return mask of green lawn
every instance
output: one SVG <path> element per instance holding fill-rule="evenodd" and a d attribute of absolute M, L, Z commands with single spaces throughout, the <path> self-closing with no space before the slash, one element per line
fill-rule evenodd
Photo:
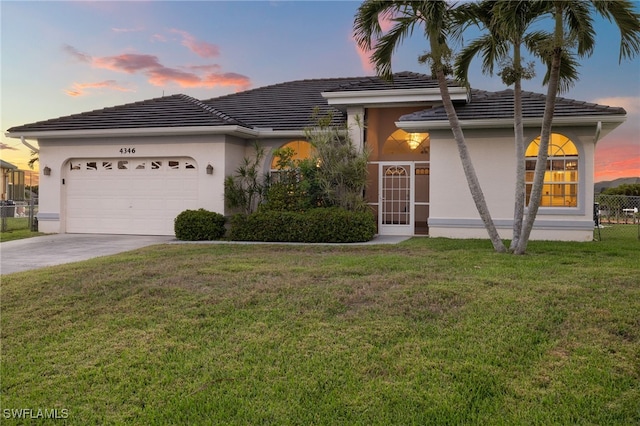
<path fill-rule="evenodd" d="M 29 221 L 27 217 L 21 217 L 17 218 L 9 217 L 11 218 L 2 219 L 7 221 L 6 230 L 1 232 L 0 233 L 0 242 L 9 241 L 18 239 L 29 238 L 34 236 L 43 235 L 43 233 L 36 232 L 32 232 L 29 228 Z"/>
<path fill-rule="evenodd" d="M 530 243 L 528 255 L 519 257 L 493 253 L 489 242 L 418 238 L 393 246 L 210 245 L 206 244 L 161 245 L 106 258 L 1 277 L 1 412 L 3 424 L 21 423 L 6 419 L 7 409 L 58 410 L 70 425 L 107 424 L 173 425 L 211 424 L 442 425 L 477 424 L 534 425 L 565 424 L 629 425 L 640 424 L 640 243 L 635 239 L 612 239 L 590 243 Z"/>

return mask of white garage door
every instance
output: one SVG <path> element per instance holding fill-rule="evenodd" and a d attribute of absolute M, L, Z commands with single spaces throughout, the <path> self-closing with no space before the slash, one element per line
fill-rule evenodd
<path fill-rule="evenodd" d="M 148 235 L 174 235 L 174 219 L 182 210 L 195 209 L 198 203 L 198 172 L 196 163 L 193 159 L 185 157 L 176 158 L 104 159 L 76 159 L 69 161 L 65 180 L 66 200 L 66 233 L 102 233 Z"/>

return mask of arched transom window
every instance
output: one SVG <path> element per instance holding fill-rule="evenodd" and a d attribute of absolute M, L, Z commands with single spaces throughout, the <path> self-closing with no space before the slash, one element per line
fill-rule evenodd
<path fill-rule="evenodd" d="M 579 158 L 578 151 L 574 143 L 564 135 L 553 133 L 550 139 L 541 203 L 540 207 L 577 207 L 579 176 Z M 539 149 L 540 136 L 530 143 L 525 153 L 526 161 L 526 201 L 528 205 L 532 188 Z"/>
<path fill-rule="evenodd" d="M 295 140 L 287 143 L 281 146 L 280 149 L 289 148 L 293 150 L 295 154 L 291 158 L 293 161 L 306 159 L 311 157 L 312 146 L 309 142 L 302 140 Z M 271 170 L 273 171 L 277 170 L 277 166 L 279 158 L 278 156 L 274 156 L 271 163 Z"/>
<path fill-rule="evenodd" d="M 398 129 L 391 134 L 384 143 L 383 150 L 383 154 L 405 154 L 420 153 L 424 154 L 428 152 L 430 142 L 429 133 L 409 133 L 401 129 Z"/>

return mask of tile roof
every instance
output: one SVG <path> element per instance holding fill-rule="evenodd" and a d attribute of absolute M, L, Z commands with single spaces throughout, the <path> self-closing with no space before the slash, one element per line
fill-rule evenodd
<path fill-rule="evenodd" d="M 18 132 L 27 131 L 32 132 L 43 131 L 113 129 L 165 127 L 205 126 L 213 126 L 243 124 L 231 117 L 206 105 L 194 98 L 180 94 L 86 112 L 11 128 L 8 132 Z"/>
<path fill-rule="evenodd" d="M 207 105 L 222 111 L 254 128 L 270 128 L 276 130 L 300 130 L 313 124 L 311 116 L 317 107 L 321 116 L 332 112 L 334 124 L 343 123 L 345 119 L 345 114 L 333 107 L 328 105 L 321 93 L 356 80 L 352 78 L 334 78 L 328 79 L 300 80 L 267 86 L 203 101 Z"/>
<path fill-rule="evenodd" d="M 438 84 L 436 80 L 427 75 L 409 72 L 394 73 L 392 81 L 388 81 L 375 76 L 357 78 L 335 87 L 326 92 L 376 90 L 399 89 L 422 89 L 429 88 L 438 89 Z M 460 86 L 450 79 L 448 86 Z"/>
<path fill-rule="evenodd" d="M 505 119 L 512 119 L 514 108 L 514 91 L 510 89 L 497 92 L 490 92 L 472 89 L 470 103 L 456 105 L 456 112 L 460 120 Z M 622 108 L 605 106 L 591 103 L 558 97 L 556 103 L 554 117 L 570 117 L 599 115 L 623 115 L 627 112 Z M 546 96 L 532 92 L 522 92 L 523 118 L 542 118 L 544 111 Z M 433 121 L 448 120 L 443 106 L 413 113 L 400 117 L 399 121 Z"/>
<path fill-rule="evenodd" d="M 408 72 L 394 74 L 393 83 L 377 77 L 334 78 L 302 80 L 281 83 L 201 101 L 186 95 L 180 94 L 91 111 L 15 127 L 7 130 L 11 133 L 80 130 L 125 129 L 164 127 L 215 126 L 236 125 L 249 128 L 281 130 L 301 130 L 313 124 L 311 117 L 316 107 L 322 115 L 331 112 L 334 116 L 334 124 L 345 123 L 345 113 L 328 104 L 322 92 L 431 88 L 437 88 L 437 83 L 427 75 Z M 513 91 L 488 92 L 473 89 L 471 103 L 456 105 L 461 120 L 508 118 L 513 117 Z M 624 109 L 609 107 L 562 98 L 558 98 L 555 116 L 572 116 L 625 114 Z M 525 91 L 523 108 L 525 117 L 543 117 L 545 95 Z M 434 121 L 447 119 L 442 107 L 419 112 L 401 117 L 400 121 Z M 449 86 L 455 86 L 455 82 L 451 81 Z"/>

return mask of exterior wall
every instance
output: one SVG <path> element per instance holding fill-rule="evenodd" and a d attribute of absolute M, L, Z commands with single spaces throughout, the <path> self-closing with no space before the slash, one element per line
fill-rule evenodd
<path fill-rule="evenodd" d="M 431 186 L 429 235 L 436 237 L 463 238 L 487 238 L 487 234 L 471 196 L 458 154 L 457 147 L 449 130 L 431 131 Z M 513 135 L 512 129 L 486 129 L 482 130 L 465 130 L 468 148 L 490 212 L 502 238 L 511 238 L 513 218 L 515 173 Z M 531 239 L 591 241 L 593 226 L 592 209 L 593 203 L 594 145 L 593 138 L 595 132 L 593 128 L 568 128 L 556 127 L 553 131 L 569 137 L 579 150 L 579 179 L 578 206 L 574 208 L 539 208 Z M 525 129 L 525 139 L 527 143 L 538 136 L 539 128 Z"/>
<path fill-rule="evenodd" d="M 252 155 L 249 151 L 249 149 L 253 144 L 248 143 L 243 139 L 232 137 L 227 137 L 227 142 L 225 146 L 224 169 L 219 170 L 222 175 L 223 181 L 218 188 L 211 188 L 212 192 L 219 189 L 219 196 L 221 199 L 223 208 L 217 211 L 226 215 L 233 213 L 224 205 L 224 179 L 228 176 L 233 175 L 238 167 L 242 162 L 245 157 Z"/>
<path fill-rule="evenodd" d="M 62 181 L 67 178 L 69 160 L 80 158 L 119 158 L 190 157 L 195 160 L 198 170 L 199 207 L 229 215 L 224 206 L 224 178 L 233 174 L 244 158 L 255 155 L 252 141 L 225 135 L 196 136 L 91 138 L 40 140 L 40 165 L 51 169 L 51 176 L 40 176 L 39 227 L 42 232 L 52 233 L 65 232 L 65 186 Z M 384 141 L 396 129 L 394 122 L 401 115 L 420 109 L 416 107 L 374 108 L 367 110 L 367 126 L 365 131 L 352 129 L 356 142 L 362 141 L 366 135 L 366 146 L 372 150 L 372 161 L 430 161 L 429 208 L 428 214 L 429 235 L 436 237 L 465 238 L 487 238 L 486 232 L 473 203 L 450 129 L 430 131 L 430 148 L 427 154 L 409 154 L 399 157 L 387 158 L 381 154 Z M 511 238 L 515 173 L 513 137 L 513 129 L 464 130 L 470 153 L 492 216 L 503 238 Z M 592 239 L 593 223 L 592 219 L 595 136 L 595 126 L 587 127 L 556 127 L 553 132 L 564 134 L 574 142 L 579 152 L 579 183 L 578 206 L 574 208 L 540 208 L 531 239 L 538 239 L 588 241 Z M 290 141 L 305 139 L 301 136 L 268 139 L 259 141 L 266 151 L 261 173 L 267 172 L 273 158 L 272 151 Z M 539 128 L 525 129 L 525 140 L 529 142 L 538 136 Z M 367 196 L 374 202 L 377 182 L 367 189 Z M 120 154 L 120 148 L 135 148 L 135 154 Z M 362 108 L 350 108 L 350 114 L 362 114 Z M 212 175 L 206 174 L 206 168 L 210 164 L 214 170 Z"/>
<path fill-rule="evenodd" d="M 125 159 L 164 157 L 192 157 L 196 162 L 199 176 L 198 181 L 198 190 L 200 207 L 217 212 L 224 212 L 223 183 L 229 166 L 226 160 L 225 141 L 226 136 L 221 135 L 205 136 L 137 137 L 102 138 L 57 140 L 39 140 L 41 171 L 47 165 L 51 170 L 50 176 L 40 175 L 40 186 L 38 222 L 40 231 L 48 233 L 65 233 L 65 203 L 66 195 L 63 180 L 67 178 L 68 160 L 76 158 L 121 158 Z M 120 154 L 120 148 L 135 148 L 135 154 Z M 213 175 L 205 174 L 208 163 L 214 167 Z"/>

